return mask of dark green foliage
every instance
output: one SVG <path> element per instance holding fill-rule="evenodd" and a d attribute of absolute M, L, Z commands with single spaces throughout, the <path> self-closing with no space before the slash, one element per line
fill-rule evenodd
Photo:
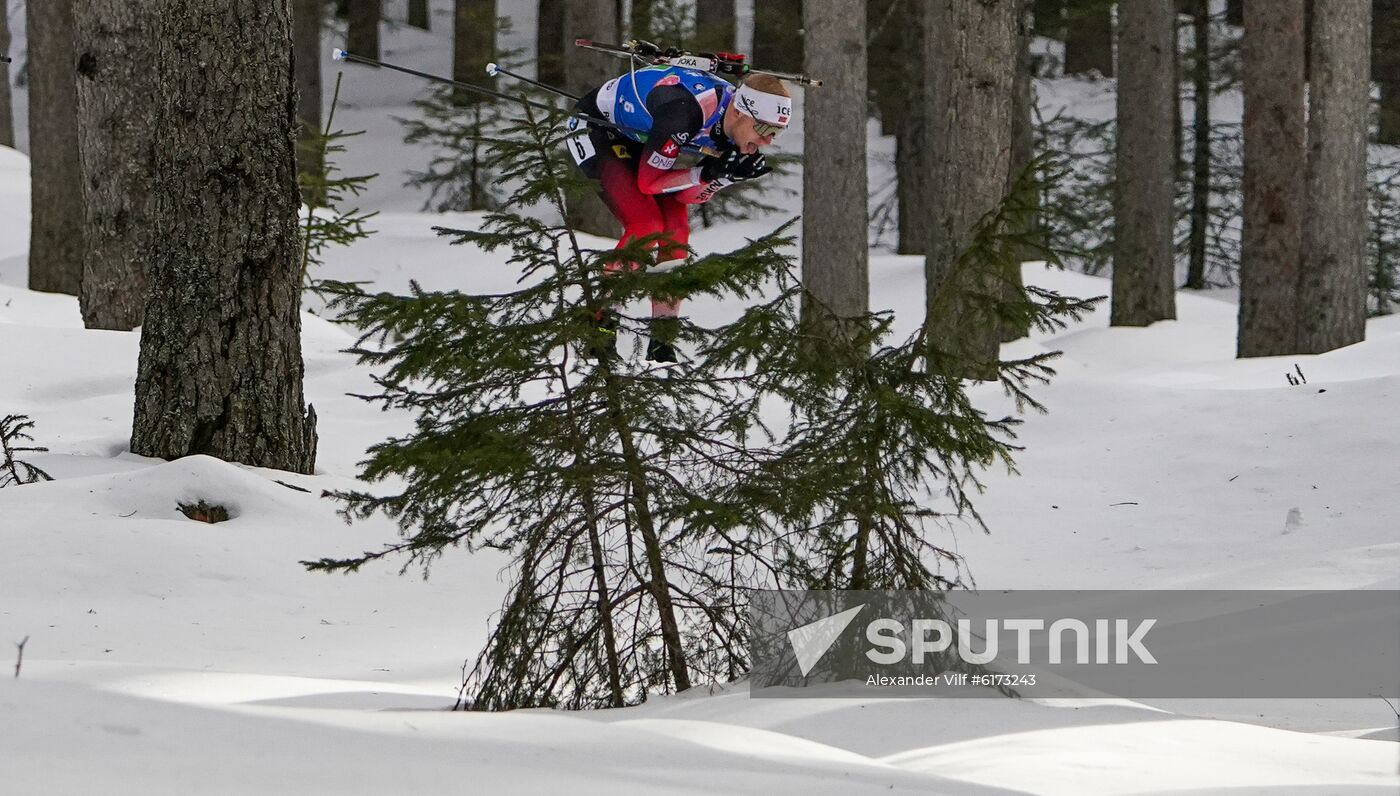
<path fill-rule="evenodd" d="M 673 272 L 607 271 L 610 263 L 646 261 L 646 240 L 619 250 L 585 250 L 571 228 L 540 219 L 567 218 L 566 204 L 592 187 L 566 161 L 562 113 L 546 120 L 527 107 L 493 137 L 491 157 L 511 195 L 475 230 L 442 230 L 458 244 L 508 252 L 519 282 L 501 293 L 370 294 L 349 283 L 328 286 L 344 321 L 362 330 L 353 352 L 376 372 L 378 391 L 365 399 L 416 417 L 414 431 L 371 447 L 360 476 L 388 492 L 336 492 L 347 521 L 382 513 L 398 522 L 402 539 L 378 551 L 306 564 L 315 570 L 350 571 L 388 555 L 425 568 L 451 547 L 500 549 L 511 557 L 508 592 L 484 649 L 467 668 L 463 705 L 478 709 L 617 706 L 703 682 L 733 680 L 747 670 L 747 596 L 752 589 L 788 586 L 946 587 L 965 582 L 958 557 L 929 538 L 933 529 L 957 522 L 981 523 L 971 503 L 981 469 L 1012 461 L 1014 418 L 987 416 L 973 406 L 954 374 L 962 368 L 919 337 L 890 344 L 890 317 L 873 315 L 846 322 L 843 335 L 813 337 L 798 317 L 804 299 L 785 226 L 732 252 L 707 256 Z M 584 353 L 611 340 L 600 333 L 596 312 L 610 306 L 631 307 L 652 297 L 715 297 L 745 308 L 734 321 L 711 329 L 681 318 L 677 338 L 684 368 L 659 371 L 637 361 L 645 320 L 621 313 L 622 356 L 595 360 Z M 1026 181 L 1002 210 L 988 217 L 951 278 L 956 286 L 988 269 L 1005 274 L 1011 257 L 1031 242 L 1012 221 L 1040 186 Z M 1046 328 L 1090 305 L 1036 288 L 1007 301 L 1002 290 L 978 298 L 994 313 Z M 1046 355 L 1018 362 L 986 363 L 1019 405 L 1037 409 L 1026 389 L 1050 376 Z"/>
<path fill-rule="evenodd" d="M 352 199 L 360 196 L 370 181 L 379 175 L 344 176 L 331 157 L 344 153 L 346 148 L 344 142 L 361 135 L 363 131 L 349 133 L 333 128 L 343 74 L 338 74 L 332 101 L 323 130 L 310 132 L 299 145 L 313 148 L 314 152 L 302 162 L 321 164 L 320 171 L 304 171 L 298 174 L 298 182 L 304 198 L 305 217 L 302 223 L 301 285 L 305 288 L 315 286 L 309 279 L 310 267 L 322 265 L 325 250 L 331 246 L 348 246 L 373 234 L 367 224 L 378 212 L 365 213 L 345 206 Z"/>
<path fill-rule="evenodd" d="M 22 485 L 54 480 L 45 471 L 18 458 L 21 453 L 46 453 L 49 449 L 42 447 L 24 446 L 19 443 L 32 442 L 33 438 L 27 432 L 36 425 L 26 415 L 6 415 L 0 422 L 0 455 L 4 455 L 0 462 L 0 488 L 13 485 Z"/>

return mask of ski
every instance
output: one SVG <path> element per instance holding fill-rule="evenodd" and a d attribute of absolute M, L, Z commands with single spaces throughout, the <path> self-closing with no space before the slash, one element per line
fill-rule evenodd
<path fill-rule="evenodd" d="M 584 38 L 577 38 L 575 46 L 629 59 L 648 65 L 668 65 L 725 75 L 742 76 L 753 73 L 770 75 L 799 85 L 818 87 L 822 86 L 822 81 L 805 75 L 758 68 L 747 64 L 745 55 L 734 53 L 695 53 L 673 47 L 667 48 L 645 41 L 633 39 L 622 45 L 597 42 Z"/>

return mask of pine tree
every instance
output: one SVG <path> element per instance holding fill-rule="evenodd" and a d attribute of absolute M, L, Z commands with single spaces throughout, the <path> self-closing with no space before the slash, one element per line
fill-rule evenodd
<path fill-rule="evenodd" d="M 1115 326 L 1140 326 L 1175 318 L 1175 271 L 1173 225 L 1174 176 L 1176 159 L 1173 149 L 1173 108 L 1175 64 L 1172 32 L 1175 18 L 1172 0 L 1140 0 L 1123 4 L 1119 21 L 1121 59 L 1117 95 L 1118 127 L 1114 213 L 1115 233 L 1111 323 Z"/>
<path fill-rule="evenodd" d="M 346 47 L 351 53 L 368 58 L 379 59 L 381 55 L 380 44 L 380 24 L 383 14 L 383 0 L 348 0 L 348 23 Z"/>
<path fill-rule="evenodd" d="M 549 85 L 562 85 L 565 81 L 564 61 L 565 35 L 564 0 L 539 0 L 537 12 L 538 22 L 536 40 L 537 66 L 537 79 Z"/>
<path fill-rule="evenodd" d="M 868 192 L 865 135 L 867 116 L 866 32 L 864 14 L 851 17 L 841 13 L 845 4 L 837 0 L 804 0 L 804 28 L 807 34 L 805 73 L 822 75 L 824 86 L 807 94 L 804 112 L 817 123 L 804 126 L 803 273 L 807 290 L 839 318 L 864 316 L 869 310 L 869 252 L 867 210 Z M 825 334 L 840 334 L 839 329 L 827 329 Z"/>
<path fill-rule="evenodd" d="M 292 64 L 290 0 L 159 0 L 160 50 L 155 76 L 163 87 L 154 124 L 157 159 L 148 265 L 149 293 L 142 331 L 131 448 L 138 455 L 171 459 L 200 453 L 250 465 L 311 473 L 316 451 L 315 414 L 303 403 L 299 275 L 298 196 L 293 145 L 296 125 Z M 211 59 L 212 68 L 191 70 L 202 57 Z"/>
<path fill-rule="evenodd" d="M 1304 250 L 1299 291 L 1299 352 L 1321 353 L 1361 341 L 1365 336 L 1366 298 L 1366 132 L 1369 104 L 1370 0 L 1329 0 L 1316 4 L 1311 44 L 1312 66 L 1309 100 L 1307 191 L 1309 205 L 1304 224 Z"/>
<path fill-rule="evenodd" d="M 25 4 L 27 22 L 29 106 L 29 133 L 31 168 L 31 226 L 28 287 L 33 290 L 78 295 L 82 272 L 83 243 L 81 230 L 74 223 L 83 216 L 83 190 L 78 145 L 76 79 L 76 60 L 73 50 L 73 0 L 46 0 Z"/>
<path fill-rule="evenodd" d="M 294 37 L 294 60 L 297 89 L 298 145 L 298 173 L 320 173 L 325 167 L 315 159 L 318 149 L 316 138 L 323 125 L 322 100 L 321 39 L 325 18 L 325 0 L 294 0 L 293 11 Z M 302 201 L 309 204 L 323 201 L 323 197 L 303 192 Z"/>
<path fill-rule="evenodd" d="M 1208 226 L 1210 222 L 1212 143 L 1211 99 L 1213 94 L 1212 75 L 1211 17 L 1209 0 L 1190 0 L 1193 37 L 1193 46 L 1190 64 L 1193 108 L 1192 186 L 1186 287 L 1197 290 L 1206 288 Z"/>
<path fill-rule="evenodd" d="M 574 38 L 586 38 L 603 42 L 616 42 L 619 38 L 615 8 L 610 0 L 573 0 L 565 5 L 563 56 L 566 89 L 576 95 L 583 95 L 615 76 L 618 62 L 605 55 L 572 45 Z M 595 191 L 571 205 L 572 221 L 581 231 L 605 237 L 618 237 L 622 227 Z"/>
<path fill-rule="evenodd" d="M 765 0 L 755 4 L 753 15 L 753 62 L 762 68 L 790 72 L 800 71 L 804 62 L 804 42 L 801 21 L 803 17 L 803 0 Z"/>
<path fill-rule="evenodd" d="M 924 21 L 929 129 L 925 137 L 929 148 L 927 186 L 937 186 L 928 202 L 933 215 L 925 227 L 928 237 L 925 271 L 928 339 L 940 341 L 964 363 L 977 363 L 984 368 L 996 360 L 1002 329 L 982 301 L 960 304 L 959 296 L 978 296 L 1001 290 L 1007 274 L 989 274 L 987 283 L 954 291 L 954 300 L 939 296 L 958 257 L 967 247 L 977 223 L 1004 200 L 1010 172 L 1011 116 L 1016 60 L 1017 0 L 939 0 L 931 5 Z M 990 378 L 994 375 L 986 369 L 962 374 L 971 378 Z"/>
<path fill-rule="evenodd" d="M 453 79 L 458 82 L 488 87 L 492 79 L 486 74 L 486 64 L 496 61 L 496 36 L 499 28 L 495 0 L 455 0 L 453 50 Z M 454 95 L 454 103 L 467 107 L 484 100 L 482 95 L 465 90 L 457 90 Z"/>
<path fill-rule="evenodd" d="M 1254 4 L 1245 7 L 1244 68 L 1244 140 L 1243 213 L 1238 350 L 1239 357 L 1272 356 L 1298 352 L 1298 295 L 1306 204 L 1305 181 L 1307 173 L 1305 87 L 1303 70 L 1304 30 L 1304 0 L 1278 0 L 1266 7 Z"/>
<path fill-rule="evenodd" d="M 311 160 L 321 166 L 317 171 L 300 171 L 297 176 L 302 196 L 316 197 L 304 205 L 305 214 L 301 222 L 300 286 L 319 292 L 319 281 L 311 276 L 311 267 L 324 265 L 323 254 L 330 246 L 349 246 L 372 235 L 368 224 L 379 212 L 363 212 L 358 208 L 346 207 L 349 201 L 360 196 L 377 174 L 351 176 L 343 174 L 332 158 L 346 152 L 345 141 L 363 135 L 363 131 L 348 132 L 334 128 L 343 75 L 338 73 L 324 128 L 314 132 L 307 144 L 311 151 Z"/>
<path fill-rule="evenodd" d="M 10 63 L 0 61 L 0 146 L 13 148 L 15 144 L 15 136 L 10 77 Z M 9 23 L 8 4 L 5 13 L 0 15 L 0 55 L 9 55 L 11 39 Z"/>
<path fill-rule="evenodd" d="M 480 709 L 617 706 L 703 682 L 739 678 L 748 668 L 746 603 L 752 588 L 831 584 L 939 588 L 963 582 L 957 556 L 929 541 L 927 533 L 951 521 L 979 522 L 971 502 L 980 469 L 1011 461 L 1014 418 L 987 418 L 972 406 L 957 375 L 961 363 L 921 334 L 889 345 L 889 317 L 870 315 L 848 320 L 850 332 L 815 357 L 800 335 L 799 308 L 815 301 L 802 293 L 785 226 L 732 252 L 707 256 L 680 270 L 607 272 L 609 263 L 636 259 L 650 240 L 618 250 L 585 250 L 573 229 L 540 218 L 568 218 L 566 203 L 590 187 L 563 158 L 563 114 L 540 120 L 528 106 L 516 124 L 499 132 L 494 155 L 514 191 L 479 231 L 444 230 L 459 243 L 507 251 L 520 279 L 514 289 L 488 294 L 412 290 L 409 295 L 371 294 L 351 284 L 331 285 L 343 320 L 362 332 L 353 352 L 375 370 L 379 391 L 366 399 L 416 416 L 414 430 L 371 447 L 360 478 L 390 492 L 337 492 L 347 520 L 382 514 L 396 520 L 403 538 L 379 551 L 306 563 L 310 569 L 347 572 L 392 555 L 427 567 L 451 547 L 498 549 L 511 557 L 508 593 L 484 648 L 468 669 L 462 706 Z M 666 375 L 633 364 L 633 356 L 594 358 L 614 340 L 597 327 L 595 311 L 604 306 L 698 295 L 745 305 L 737 320 L 709 329 L 682 318 L 677 329 L 687 368 Z M 971 246 L 949 269 L 949 285 L 980 284 L 1030 242 L 1011 228 L 1005 208 L 985 217 L 970 234 Z M 1093 304 L 1032 289 L 1010 304 L 991 293 L 989 311 L 1049 327 Z M 1049 376 L 1049 353 L 1023 362 L 988 363 L 1010 395 L 1032 407 L 1026 389 Z M 643 319 L 622 315 L 623 338 L 645 330 Z M 937 488 L 951 504 L 935 512 L 922 501 Z M 1042 187 L 1028 182 L 1011 193 L 1022 204 Z"/>
<path fill-rule="evenodd" d="M 1391 145 L 1400 145 L 1400 0 L 1373 0 L 1372 21 L 1372 78 L 1379 86 L 1379 111 L 1377 143 Z"/>
<path fill-rule="evenodd" d="M 1066 0 L 1066 23 L 1064 75 L 1082 75 L 1094 73 L 1104 77 L 1113 77 L 1115 73 L 1114 48 L 1113 0 Z"/>

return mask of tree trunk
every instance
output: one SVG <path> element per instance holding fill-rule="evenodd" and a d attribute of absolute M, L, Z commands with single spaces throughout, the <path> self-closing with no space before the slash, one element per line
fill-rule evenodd
<path fill-rule="evenodd" d="M 1007 191 L 1008 195 L 1034 159 L 1035 140 L 1034 127 L 1034 92 L 1031 49 L 1033 35 L 1030 21 L 1028 0 L 1018 0 L 1020 7 L 1017 14 L 1018 26 L 1016 41 L 1016 68 L 1013 85 L 1013 104 L 1011 120 L 1011 161 L 1008 173 Z M 1009 342 L 1027 336 L 1030 331 L 1029 322 L 1018 324 L 1004 321 L 1001 333 L 1001 342 Z M 1018 266 L 1008 276 L 1007 291 L 1011 299 L 1024 292 L 1022 268 Z M 1039 224 L 1033 212 L 1016 219 L 1012 233 L 1028 234 Z M 1022 253 L 1018 259 L 1024 260 L 1027 253 Z"/>
<path fill-rule="evenodd" d="M 409 0 L 407 12 L 407 25 L 426 31 L 431 31 L 429 0 Z"/>
<path fill-rule="evenodd" d="M 376 59 L 381 58 L 380 41 L 380 23 L 382 16 L 382 0 L 349 0 L 348 16 L 347 50 L 356 55 Z"/>
<path fill-rule="evenodd" d="M 122 0 L 86 0 L 73 8 L 78 73 L 77 88 L 81 169 L 84 181 L 83 254 L 80 305 L 85 327 L 127 331 L 142 325 L 146 283 L 145 268 L 150 246 L 151 205 L 156 152 L 154 139 L 156 104 L 161 88 L 156 79 L 158 21 L 151 6 Z"/>
<path fill-rule="evenodd" d="M 77 105 L 73 40 L 72 0 L 44 0 L 26 3 L 27 24 L 29 95 L 29 139 L 31 166 L 31 231 L 28 287 L 33 290 L 78 295 L 81 278 L 83 245 L 81 226 L 83 197 L 76 120 Z"/>
<path fill-rule="evenodd" d="M 927 237 L 924 227 L 930 215 L 924 181 L 927 176 L 926 151 L 923 138 L 928 104 L 925 92 L 922 3 L 911 0 L 876 0 L 867 6 L 869 50 L 867 54 L 870 91 L 885 133 L 895 136 L 895 174 L 898 233 L 897 252 L 901 254 L 924 255 Z"/>
<path fill-rule="evenodd" d="M 1175 19 L 1172 0 L 1130 0 L 1120 7 L 1119 28 L 1121 60 L 1117 96 L 1118 132 L 1115 189 L 1115 240 L 1111 319 L 1113 326 L 1145 326 L 1157 321 L 1175 318 L 1175 290 L 1173 233 L 1174 209 L 1173 97 L 1175 80 L 1172 30 Z"/>
<path fill-rule="evenodd" d="M 1391 145 L 1400 145 L 1400 0 L 1374 0 L 1373 9 L 1372 77 L 1379 85 L 1380 91 L 1378 136 L 1377 143 Z"/>
<path fill-rule="evenodd" d="M 0 98 L 0 146 L 13 148 L 15 144 L 15 135 L 13 117 L 9 63 L 0 61 Z M 9 14 L 0 14 L 0 55 L 9 55 L 11 40 L 9 25 Z"/>
<path fill-rule="evenodd" d="M 971 377 L 986 378 L 999 355 L 1000 321 L 982 303 L 971 299 L 970 294 L 997 295 L 1004 287 L 1005 273 L 972 276 L 953 271 L 955 262 L 969 246 L 977 223 L 1003 201 L 1010 169 L 1011 132 L 1017 29 L 1017 0 L 935 0 L 926 7 L 928 14 L 924 22 L 929 124 L 926 139 L 929 150 L 927 186 L 938 186 L 930 192 L 931 223 L 927 223 L 926 290 L 926 330 L 932 353 L 953 357 L 958 367 Z"/>
<path fill-rule="evenodd" d="M 149 271 L 150 287 L 138 366 L 132 452 L 169 459 L 201 453 L 254 466 L 311 473 L 316 455 L 315 413 L 303 404 L 303 366 L 300 343 L 298 202 L 293 149 L 295 118 L 290 0 L 159 0 L 162 28 L 157 78 L 162 88 L 154 129 L 157 159 Z"/>
<path fill-rule="evenodd" d="M 1243 217 L 1238 352 L 1239 357 L 1273 356 L 1296 353 L 1298 338 L 1298 291 L 1305 214 L 1306 136 L 1304 62 L 1304 0 L 1273 0 L 1268 4 L 1251 4 L 1245 17 L 1245 33 L 1243 41 L 1244 139 Z"/>
<path fill-rule="evenodd" d="M 1245 26 L 1245 0 L 1227 0 L 1226 5 L 1226 20 L 1227 24 L 1238 27 Z"/>
<path fill-rule="evenodd" d="M 696 42 L 699 50 L 714 52 L 736 52 L 737 17 L 735 0 L 696 0 Z"/>
<path fill-rule="evenodd" d="M 1035 35 L 1058 40 L 1063 40 L 1066 35 L 1066 0 L 1032 0 L 1032 11 Z"/>
<path fill-rule="evenodd" d="M 1367 165 L 1366 137 L 1369 100 L 1370 0 L 1329 0 L 1316 4 L 1312 43 L 1312 70 L 1308 140 L 1307 194 L 1310 201 L 1304 229 L 1305 245 L 1299 293 L 1299 353 L 1321 353 L 1362 341 L 1365 336 L 1366 301 Z"/>
<path fill-rule="evenodd" d="M 294 60 L 297 90 L 298 143 L 297 148 L 299 173 L 320 174 L 324 169 L 322 154 L 316 143 L 322 131 L 323 121 L 321 58 L 321 33 L 324 21 L 325 5 L 324 0 L 294 0 L 293 7 L 294 37 Z M 321 196 L 304 194 L 302 198 L 308 205 L 319 205 L 325 198 Z"/>
<path fill-rule="evenodd" d="M 652 0 L 632 0 L 631 4 L 630 15 L 627 21 L 628 37 L 637 39 L 650 40 L 652 27 Z"/>
<path fill-rule="evenodd" d="M 802 0 L 763 0 L 754 3 L 753 22 L 754 27 L 753 64 L 761 68 L 781 71 L 796 72 L 800 70 L 804 61 L 803 24 Z"/>
<path fill-rule="evenodd" d="M 495 38 L 497 23 L 496 0 L 455 0 L 453 58 L 453 78 L 460 82 L 494 89 L 485 71 L 487 64 L 495 60 Z M 453 96 L 456 104 L 465 106 L 481 101 L 483 95 L 461 89 Z"/>
<path fill-rule="evenodd" d="M 537 80 L 555 86 L 561 86 L 565 81 L 564 59 L 565 45 L 565 36 L 564 23 L 565 5 L 564 0 L 539 0 L 538 9 L 538 23 L 536 39 L 537 63 Z"/>
<path fill-rule="evenodd" d="M 572 0 L 567 5 L 565 19 L 566 43 L 564 49 L 565 84 L 569 91 L 578 95 L 584 94 L 615 76 L 625 65 L 624 61 L 615 60 L 604 54 L 573 46 L 573 38 L 585 38 L 603 42 L 616 42 L 619 38 L 614 7 L 611 0 Z M 570 206 L 570 221 L 578 230 L 605 237 L 618 238 L 621 233 L 621 225 L 607 208 L 598 194 L 588 194 Z"/>
<path fill-rule="evenodd" d="M 806 95 L 805 116 L 822 123 L 804 125 L 804 182 L 802 250 L 803 284 L 818 304 L 812 308 L 804 298 L 803 321 L 825 327 L 828 311 L 838 320 L 862 317 L 869 311 L 869 288 L 866 138 L 867 102 L 866 20 L 864 14 L 845 14 L 844 0 L 804 0 L 804 23 L 808 44 L 803 71 L 823 76 L 824 86 Z M 822 330 L 828 334 L 841 333 L 835 328 Z"/>
<path fill-rule="evenodd" d="M 1095 72 L 1104 77 L 1113 77 L 1115 73 L 1114 66 L 1112 1 L 1108 0 L 1067 0 L 1067 9 L 1064 75 L 1080 75 Z"/>
<path fill-rule="evenodd" d="M 1188 274 L 1185 287 L 1193 289 L 1204 289 L 1206 285 L 1206 248 L 1208 227 L 1210 219 L 1211 177 L 1211 115 L 1212 79 L 1210 33 L 1210 0 L 1192 0 L 1191 12 L 1195 42 L 1192 69 L 1194 118 L 1193 123 L 1193 148 L 1192 205 L 1190 219 Z"/>

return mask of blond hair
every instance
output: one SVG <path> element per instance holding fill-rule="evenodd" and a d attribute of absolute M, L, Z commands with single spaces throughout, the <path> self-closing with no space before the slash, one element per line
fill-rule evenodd
<path fill-rule="evenodd" d="M 773 75 L 762 73 L 751 73 L 743 79 L 742 85 L 764 93 L 787 97 L 791 97 L 790 91 L 780 79 Z"/>

